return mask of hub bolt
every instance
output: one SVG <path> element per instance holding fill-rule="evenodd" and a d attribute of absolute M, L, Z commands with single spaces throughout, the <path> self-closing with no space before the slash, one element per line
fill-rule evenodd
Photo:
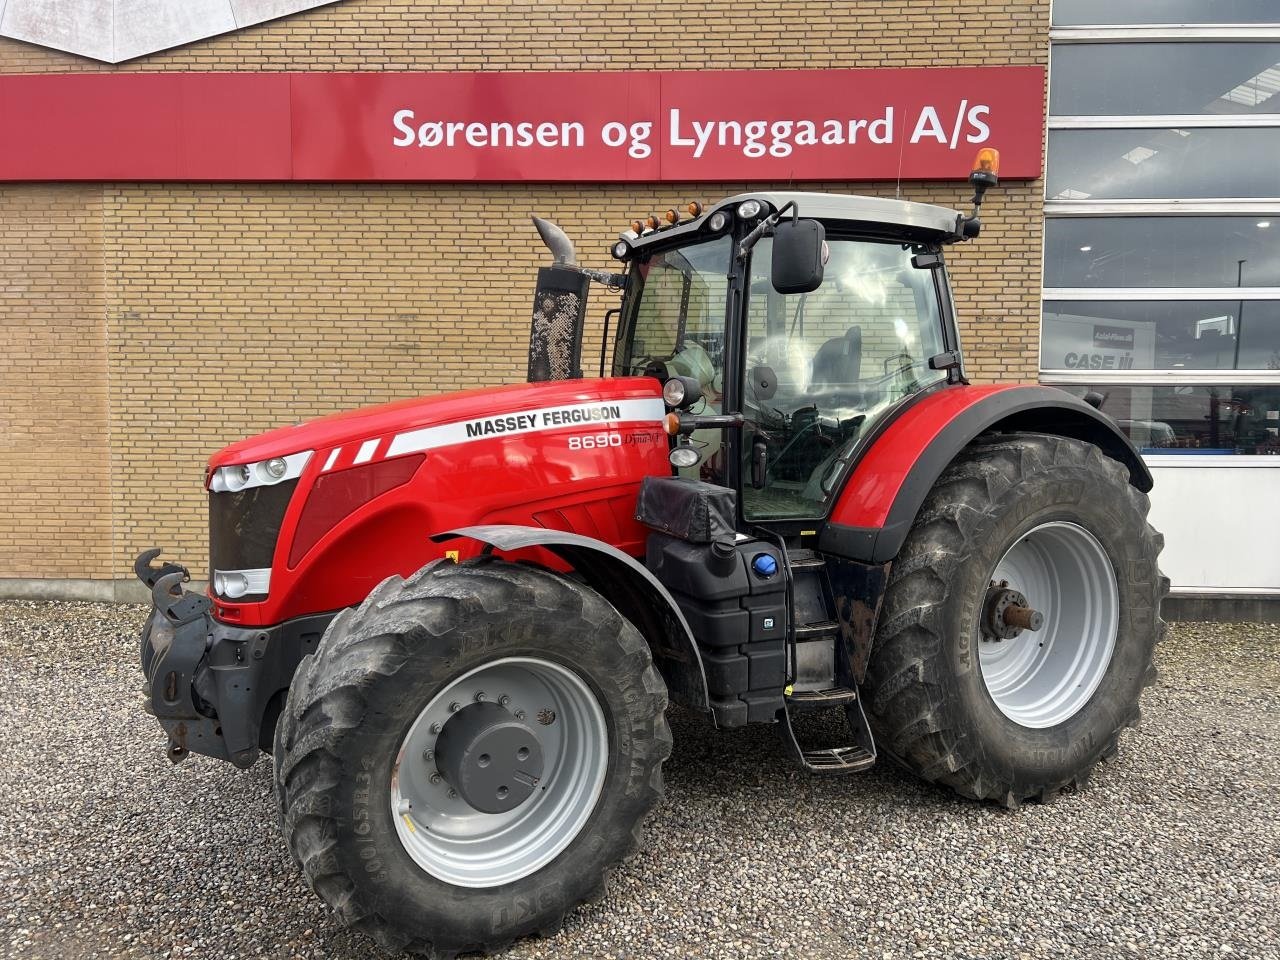
<path fill-rule="evenodd" d="M 434 759 L 434 751 L 431 749 L 426 749 L 423 754 L 423 760 L 428 762 Z"/>
<path fill-rule="evenodd" d="M 499 705 L 505 708 L 509 705 L 511 698 L 507 695 L 501 695 L 498 701 Z"/>
<path fill-rule="evenodd" d="M 429 780 L 432 785 L 438 785 L 442 780 L 442 776 L 438 773 L 431 773 Z"/>
<path fill-rule="evenodd" d="M 439 734 L 442 730 L 442 726 L 439 722 L 431 723 L 430 729 L 431 733 L 435 734 Z"/>
<path fill-rule="evenodd" d="M 456 799 L 457 795 L 457 791 L 451 788 L 448 792 L 448 797 L 451 799 Z"/>
<path fill-rule="evenodd" d="M 460 704 L 456 701 L 450 703 L 449 708 L 450 712 L 457 712 L 460 708 Z"/>
<path fill-rule="evenodd" d="M 517 720 L 524 720 L 526 716 L 525 710 L 517 710 L 514 715 Z"/>
<path fill-rule="evenodd" d="M 482 691 L 477 691 L 474 696 L 474 700 L 477 702 L 483 702 L 485 699 L 485 693 Z"/>

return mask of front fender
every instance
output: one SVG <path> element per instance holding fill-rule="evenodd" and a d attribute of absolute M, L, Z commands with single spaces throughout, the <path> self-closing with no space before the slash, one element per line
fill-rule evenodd
<path fill-rule="evenodd" d="M 472 539 L 504 553 L 538 547 L 551 552 L 569 564 L 586 583 L 603 596 L 642 633 L 648 643 L 655 663 L 674 701 L 691 709 L 709 711 L 709 698 L 705 670 L 689 625 L 670 593 L 644 565 L 615 547 L 593 538 L 557 530 L 519 525 L 485 525 L 455 529 L 431 537 L 436 543 L 458 538 Z"/>
<path fill-rule="evenodd" d="M 953 459 L 980 434 L 990 431 L 1046 433 L 1089 441 L 1129 468 L 1131 484 L 1146 493 L 1153 487 L 1152 476 L 1137 450 L 1111 419 L 1076 397 L 1057 388 L 1027 385 L 955 386 L 924 396 L 891 423 L 862 457 L 846 483 L 819 538 L 820 550 L 867 563 L 883 563 L 896 557 L 929 491 Z"/>

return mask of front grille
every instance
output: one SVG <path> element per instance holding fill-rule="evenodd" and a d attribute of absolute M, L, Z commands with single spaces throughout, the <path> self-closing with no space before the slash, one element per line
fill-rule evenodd
<path fill-rule="evenodd" d="M 214 570 L 270 569 L 277 540 L 287 507 L 297 485 L 297 480 L 293 479 L 273 485 L 255 487 L 235 492 L 209 492 L 210 580 Z"/>

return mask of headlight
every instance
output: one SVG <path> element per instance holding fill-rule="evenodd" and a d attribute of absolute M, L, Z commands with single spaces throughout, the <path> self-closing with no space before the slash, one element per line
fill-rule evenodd
<path fill-rule="evenodd" d="M 248 579 L 242 574 L 234 572 L 223 573 L 219 572 L 215 574 L 215 590 L 219 595 L 234 599 L 245 595 L 248 590 Z"/>
<path fill-rule="evenodd" d="M 630 252 L 630 245 L 624 240 L 620 240 L 615 243 L 611 249 L 611 253 L 614 258 L 621 260 L 626 259 Z"/>
<path fill-rule="evenodd" d="M 687 445 L 674 447 L 670 452 L 669 457 L 670 464 L 678 469 L 693 467 L 700 461 L 700 454 L 694 447 Z"/>
<path fill-rule="evenodd" d="M 689 407 L 702 398 L 702 391 L 700 382 L 695 377 L 674 376 L 663 383 L 662 396 L 665 404 L 672 409 Z"/>
<path fill-rule="evenodd" d="M 300 476 L 314 451 L 304 451 L 283 457 L 278 457 L 248 464 L 224 466 L 216 469 L 210 474 L 208 489 L 212 492 L 235 492 L 252 487 L 272 485 Z"/>
<path fill-rule="evenodd" d="M 725 228 L 727 221 L 727 217 L 723 210 L 715 213 L 708 219 L 707 224 L 708 229 L 714 232 L 719 232 Z"/>
<path fill-rule="evenodd" d="M 755 199 L 748 199 L 741 204 L 737 209 L 737 215 L 742 219 L 750 219 L 759 215 L 762 209 L 762 203 Z"/>

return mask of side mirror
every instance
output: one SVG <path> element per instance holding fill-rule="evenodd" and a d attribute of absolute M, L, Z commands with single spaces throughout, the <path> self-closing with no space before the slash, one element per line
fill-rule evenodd
<path fill-rule="evenodd" d="M 825 229 L 817 220 L 782 220 L 775 226 L 773 239 L 771 269 L 771 283 L 779 294 L 807 293 L 816 290 L 822 282 L 824 269 L 823 250 L 825 239 Z"/>

